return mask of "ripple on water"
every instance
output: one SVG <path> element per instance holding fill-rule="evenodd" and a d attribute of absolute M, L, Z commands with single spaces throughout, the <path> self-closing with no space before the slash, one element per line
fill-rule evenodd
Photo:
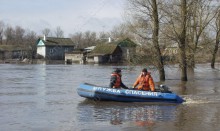
<path fill-rule="evenodd" d="M 31 96 L 36 95 L 37 95 L 37 92 L 6 92 L 4 93 L 0 93 L 0 96 L 24 96 L 33 95 Z"/>
<path fill-rule="evenodd" d="M 182 104 L 198 104 L 213 103 L 220 103 L 220 98 L 216 95 L 186 95 L 188 96 L 183 96 L 183 99 L 186 101 Z"/>

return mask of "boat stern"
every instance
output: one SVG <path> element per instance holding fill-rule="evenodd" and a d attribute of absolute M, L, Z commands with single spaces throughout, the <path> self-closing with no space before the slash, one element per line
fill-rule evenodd
<path fill-rule="evenodd" d="M 182 103 L 186 101 L 181 97 L 177 95 L 176 98 L 177 103 Z"/>

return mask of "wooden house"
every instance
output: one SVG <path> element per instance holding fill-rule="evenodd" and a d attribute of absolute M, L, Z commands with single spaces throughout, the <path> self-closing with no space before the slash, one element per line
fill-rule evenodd
<path fill-rule="evenodd" d="M 30 50 L 27 46 L 23 45 L 1 45 L 0 48 L 0 59 L 23 59 L 28 57 L 28 53 L 29 53 L 31 49 Z"/>
<path fill-rule="evenodd" d="M 121 62 L 122 58 L 122 50 L 119 46 L 115 44 L 111 44 L 107 43 L 108 44 L 100 44 L 95 47 L 94 50 L 92 50 L 90 54 L 87 56 L 86 61 L 90 63 L 90 62 L 97 63 L 116 63 Z"/>
<path fill-rule="evenodd" d="M 122 60 L 125 61 L 131 61 L 136 52 L 136 48 L 137 44 L 133 42 L 133 41 L 128 38 L 127 38 L 123 40 L 118 42 L 117 45 L 121 47 L 122 51 L 123 56 L 122 54 Z"/>
<path fill-rule="evenodd" d="M 70 52 L 72 52 L 74 49 L 75 45 L 71 39 L 69 38 L 63 38 L 47 37 L 44 36 L 43 38 L 39 38 L 37 41 L 37 54 L 38 58 L 42 58 L 50 60 L 64 60 L 65 58 L 65 53 Z"/>
<path fill-rule="evenodd" d="M 82 49 L 78 49 L 80 50 L 75 50 L 71 52 L 65 53 L 65 61 L 67 64 L 78 63 L 83 63 L 81 64 L 85 63 L 86 58 L 85 54 L 87 53 Z"/>
<path fill-rule="evenodd" d="M 178 48 L 179 50 L 177 43 L 173 44 L 172 44 L 168 46 L 167 46 L 163 52 L 163 55 L 166 56 L 174 56 L 178 54 Z"/>
<path fill-rule="evenodd" d="M 169 44 L 163 51 L 162 49 L 162 53 L 163 59 L 167 61 L 174 60 L 177 58 L 179 50 L 178 44 L 176 43 L 172 44 Z"/>
<path fill-rule="evenodd" d="M 0 60 L 3 60 L 4 58 L 4 50 L 3 52 L 0 48 Z"/>
<path fill-rule="evenodd" d="M 86 57 L 90 52 L 91 54 L 92 49 L 93 51 L 96 46 L 91 46 L 83 49 L 77 49 L 71 52 L 65 53 L 65 62 L 68 64 L 75 63 L 79 63 L 83 64 L 86 63 Z"/>

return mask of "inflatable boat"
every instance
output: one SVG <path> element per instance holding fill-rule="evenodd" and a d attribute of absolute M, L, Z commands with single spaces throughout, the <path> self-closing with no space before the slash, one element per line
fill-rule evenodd
<path fill-rule="evenodd" d="M 181 98 L 181 97 L 170 91 L 165 92 L 157 89 L 156 92 L 146 91 L 135 90 L 129 89 L 119 89 L 104 87 L 102 87 L 86 83 L 82 83 L 77 89 L 77 92 L 79 96 L 84 97 L 90 99 L 105 101 L 109 101 L 128 102 L 160 102 L 177 103 L 181 103 L 185 101 Z"/>

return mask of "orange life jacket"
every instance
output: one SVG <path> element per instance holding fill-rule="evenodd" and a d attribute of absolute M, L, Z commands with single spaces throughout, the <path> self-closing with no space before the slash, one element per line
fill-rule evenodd
<path fill-rule="evenodd" d="M 116 81 L 114 85 L 112 86 L 115 88 L 120 88 L 121 83 L 121 79 L 120 75 L 116 73 L 112 73 L 111 76 L 116 76 Z"/>
<path fill-rule="evenodd" d="M 134 86 L 137 86 L 138 84 L 138 90 L 143 90 L 150 91 L 148 90 L 154 91 L 155 89 L 153 80 L 150 74 L 148 74 L 145 76 L 140 75 L 134 84 Z"/>

